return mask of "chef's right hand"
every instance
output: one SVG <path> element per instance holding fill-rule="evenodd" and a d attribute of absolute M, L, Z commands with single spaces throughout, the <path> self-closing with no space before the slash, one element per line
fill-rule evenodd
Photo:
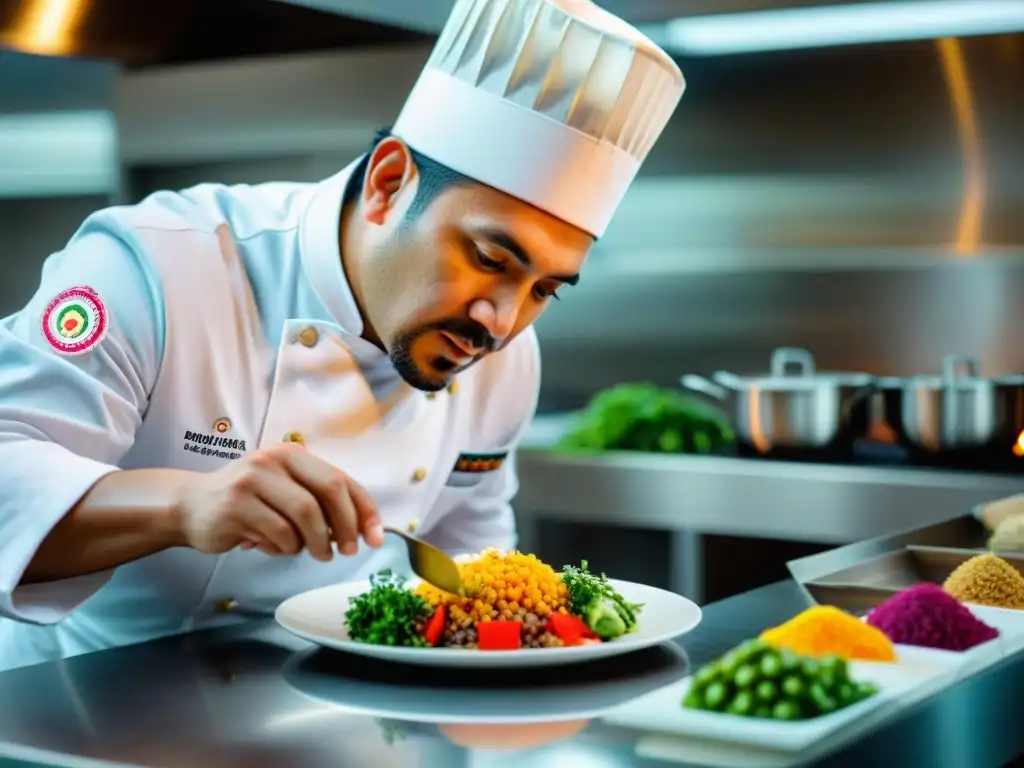
<path fill-rule="evenodd" d="M 259 549 L 268 554 L 296 555 L 305 548 L 318 560 L 329 561 L 333 556 L 332 543 L 342 555 L 355 555 L 360 534 L 369 546 L 378 547 L 383 544 L 383 529 L 375 504 L 365 489 L 343 472 L 314 456 L 296 443 L 283 443 L 239 459 L 212 473 L 201 473 L 181 491 L 176 510 L 183 537 L 189 546 L 203 553 L 219 554 L 240 546 Z"/>

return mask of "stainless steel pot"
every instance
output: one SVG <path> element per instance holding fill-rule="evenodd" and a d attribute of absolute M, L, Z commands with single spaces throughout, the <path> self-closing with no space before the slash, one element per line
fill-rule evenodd
<path fill-rule="evenodd" d="M 882 399 L 885 422 L 895 433 L 900 443 L 915 450 L 930 453 L 939 453 L 963 451 L 989 451 L 1006 456 L 1011 454 L 1024 455 L 1024 442 L 1020 439 L 1024 426 L 1024 375 L 1012 374 L 991 378 L 980 377 L 978 360 L 970 357 L 950 355 L 943 360 L 941 375 L 878 379 L 878 391 Z"/>
<path fill-rule="evenodd" d="M 711 397 L 720 402 L 730 417 L 739 440 L 761 453 L 767 453 L 775 449 L 821 449 L 852 445 L 853 441 L 866 435 L 870 425 L 869 412 L 870 396 L 874 391 L 874 377 L 866 372 L 817 372 L 813 355 L 805 349 L 779 348 L 772 354 L 770 375 L 746 377 L 722 371 L 714 373 L 710 380 L 696 375 L 684 375 L 680 381 L 684 388 Z"/>

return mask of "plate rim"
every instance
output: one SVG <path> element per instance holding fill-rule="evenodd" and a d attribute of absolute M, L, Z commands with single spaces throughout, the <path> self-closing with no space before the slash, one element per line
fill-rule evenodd
<path fill-rule="evenodd" d="M 690 633 L 703 622 L 702 608 L 684 595 L 641 583 L 609 578 L 608 582 L 613 586 L 637 587 L 666 595 L 685 603 L 692 617 L 680 627 L 637 640 L 634 633 L 599 645 L 587 645 L 574 648 L 555 648 L 521 649 L 489 653 L 459 653 L 459 649 L 398 647 L 360 643 L 321 636 L 289 625 L 281 616 L 290 603 L 315 593 L 347 588 L 351 589 L 347 598 L 361 593 L 355 590 L 370 587 L 369 579 L 338 582 L 300 592 L 281 602 L 274 611 L 274 619 L 284 630 L 320 647 L 391 663 L 418 664 L 442 667 L 542 666 L 556 658 L 569 663 L 596 661 L 652 648 Z M 413 588 L 423 580 L 409 577 L 405 583 Z M 454 658 L 464 660 L 453 663 Z"/>

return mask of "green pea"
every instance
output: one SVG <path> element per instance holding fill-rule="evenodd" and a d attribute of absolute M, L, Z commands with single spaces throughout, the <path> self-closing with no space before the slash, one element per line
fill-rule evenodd
<path fill-rule="evenodd" d="M 755 711 L 753 716 L 757 718 L 771 719 L 773 711 L 771 706 L 761 705 Z"/>
<path fill-rule="evenodd" d="M 720 681 L 714 681 L 707 688 L 704 695 L 704 700 L 705 706 L 709 709 L 717 709 L 725 702 L 728 692 L 726 685 Z"/>
<path fill-rule="evenodd" d="M 683 705 L 685 708 L 696 709 L 702 709 L 704 705 L 703 698 L 699 690 L 691 689 L 684 698 Z"/>
<path fill-rule="evenodd" d="M 705 686 L 712 682 L 717 678 L 719 673 L 715 666 L 711 665 L 705 665 L 699 669 L 695 675 L 695 683 L 700 686 Z"/>
<path fill-rule="evenodd" d="M 744 688 L 753 684 L 757 678 L 757 671 L 753 665 L 747 664 L 743 664 L 736 672 L 734 676 L 735 685 L 740 688 Z"/>
<path fill-rule="evenodd" d="M 816 678 L 819 673 L 819 666 L 816 660 L 808 658 L 804 658 L 800 662 L 801 669 L 804 675 L 811 678 Z"/>
<path fill-rule="evenodd" d="M 757 685 L 755 693 L 758 699 L 765 702 L 772 703 L 778 696 L 778 687 L 775 682 L 768 680 L 763 680 Z"/>
<path fill-rule="evenodd" d="M 719 667 L 721 671 L 725 676 L 729 677 L 733 676 L 738 668 L 742 665 L 743 661 L 735 650 L 727 653 L 719 660 Z"/>
<path fill-rule="evenodd" d="M 771 678 L 779 676 L 783 670 L 783 663 L 780 655 L 772 652 L 764 654 L 761 660 L 760 667 L 762 675 Z"/>
<path fill-rule="evenodd" d="M 819 661 L 819 665 L 823 671 L 828 671 L 838 679 L 842 680 L 848 677 L 848 667 L 846 662 L 843 658 L 830 654 L 822 657 Z"/>
<path fill-rule="evenodd" d="M 794 702 L 786 700 L 775 703 L 772 711 L 772 715 L 774 719 L 786 721 L 790 721 L 798 719 L 800 715 L 799 706 Z"/>
<path fill-rule="evenodd" d="M 810 686 L 809 693 L 809 697 L 821 714 L 828 714 L 834 712 L 837 708 L 837 702 L 826 690 L 820 683 L 815 683 Z"/>
<path fill-rule="evenodd" d="M 754 697 L 747 691 L 740 691 L 730 704 L 728 710 L 731 714 L 743 716 L 749 714 L 754 705 Z"/>
<path fill-rule="evenodd" d="M 779 654 L 784 671 L 794 671 L 800 668 L 801 664 L 801 660 L 799 656 L 789 649 L 782 649 Z"/>
<path fill-rule="evenodd" d="M 783 679 L 782 688 L 785 695 L 790 698 L 795 699 L 799 698 L 804 695 L 805 687 L 803 680 L 799 677 L 795 675 L 789 675 Z"/>
<path fill-rule="evenodd" d="M 828 690 L 833 690 L 838 687 L 840 680 L 832 669 L 823 668 L 819 670 L 817 678 L 819 683 Z"/>
<path fill-rule="evenodd" d="M 848 682 L 844 682 L 838 686 L 837 697 L 840 703 L 844 706 L 848 705 L 857 701 L 857 690 L 855 686 Z"/>
<path fill-rule="evenodd" d="M 871 697 L 877 693 L 877 687 L 870 683 L 862 683 L 857 686 L 856 691 L 857 699 L 862 700 Z"/>

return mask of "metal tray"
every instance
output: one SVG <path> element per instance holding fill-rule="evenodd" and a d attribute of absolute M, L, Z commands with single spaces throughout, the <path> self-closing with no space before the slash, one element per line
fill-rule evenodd
<path fill-rule="evenodd" d="M 803 585 L 806 591 L 816 603 L 832 605 L 857 615 L 867 612 L 896 593 L 921 582 L 929 582 L 941 585 L 957 567 L 971 558 L 983 553 L 984 550 L 918 546 L 911 545 L 895 552 L 828 574 Z M 1024 575 L 1024 555 L 1017 554 L 1001 556 Z"/>
<path fill-rule="evenodd" d="M 788 563 L 790 572 L 813 603 L 833 605 L 855 614 L 863 614 L 901 590 L 921 582 L 942 583 L 963 562 L 986 551 L 987 529 L 972 515 L 963 515 L 941 523 L 849 545 Z M 1008 561 L 1024 574 L 1024 553 L 1009 553 L 999 552 L 999 556 Z"/>

